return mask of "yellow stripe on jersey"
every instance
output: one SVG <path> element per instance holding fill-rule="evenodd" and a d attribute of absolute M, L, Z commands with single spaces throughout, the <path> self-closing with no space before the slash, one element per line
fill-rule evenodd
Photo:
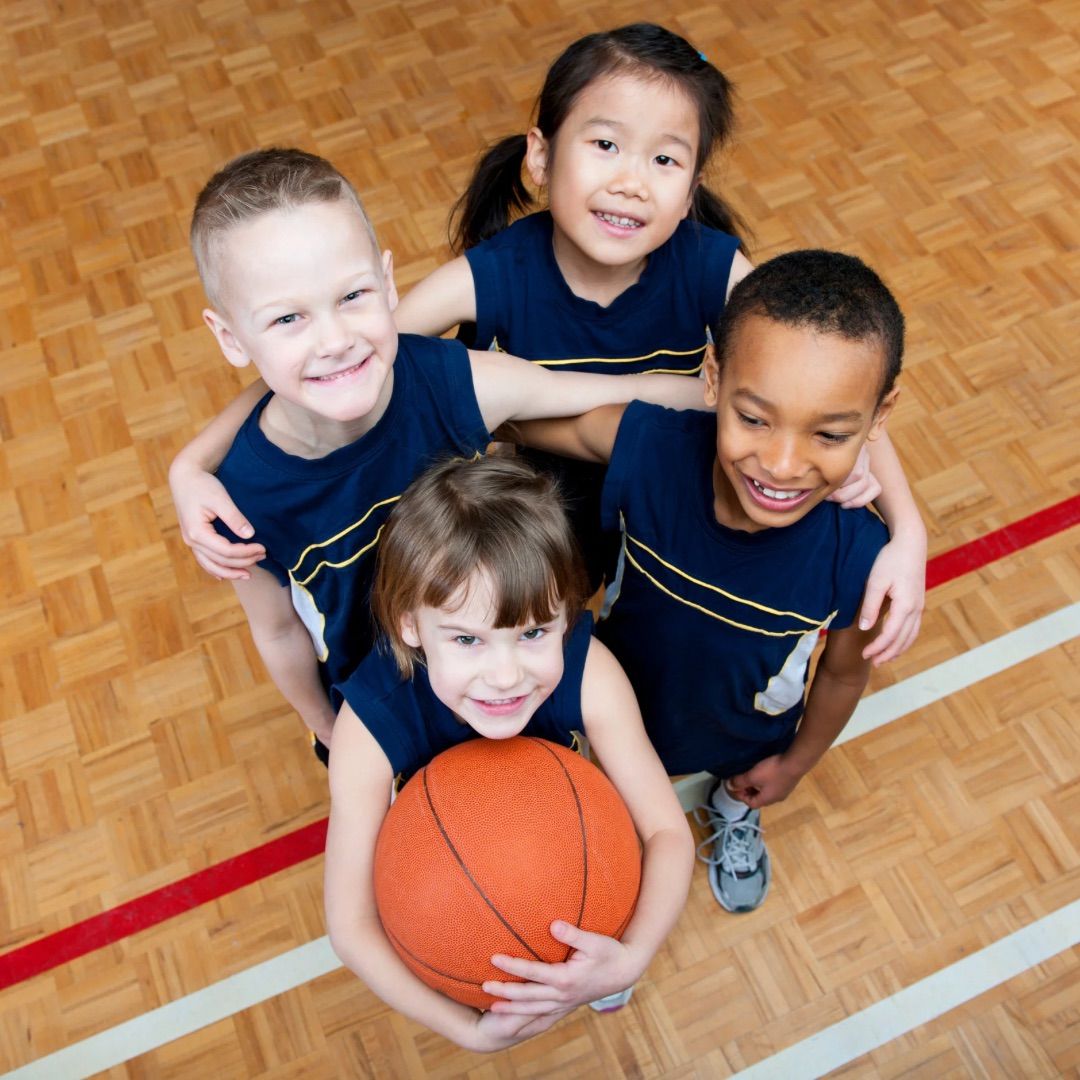
<path fill-rule="evenodd" d="M 290 574 L 295 573 L 299 568 L 309 553 L 317 549 L 327 547 L 336 542 L 365 523 L 372 513 L 384 506 L 395 502 L 402 498 L 400 494 L 374 503 L 363 516 L 342 530 L 337 534 L 324 541 L 313 543 L 303 550 L 294 565 L 290 570 Z M 310 576 L 300 583 L 304 584 L 310 580 Z M 346 563 L 337 565 L 348 565 Z"/>
<path fill-rule="evenodd" d="M 385 525 L 381 525 L 371 541 L 348 558 L 339 562 L 333 562 L 325 560 L 319 562 L 306 578 L 300 579 L 293 578 L 297 585 L 305 586 L 325 567 L 333 569 L 338 569 L 349 566 L 377 544 Z M 399 496 L 387 501 L 396 501 Z M 294 573 L 290 570 L 290 576 Z"/>
<path fill-rule="evenodd" d="M 692 356 L 704 350 L 706 346 L 704 342 L 701 346 L 687 350 L 676 350 L 658 349 L 651 353 L 633 357 L 619 358 L 606 358 L 588 357 L 557 359 L 534 359 L 530 361 L 541 366 L 551 367 L 578 364 L 629 364 L 643 362 L 659 356 Z M 674 373 L 683 373 L 684 369 L 677 369 Z"/>
<path fill-rule="evenodd" d="M 640 548 L 668 570 L 685 580 L 734 602 L 771 615 L 790 617 L 805 623 L 809 627 L 819 627 L 823 625 L 822 621 L 796 612 L 776 609 L 735 595 L 713 584 L 700 580 L 685 572 L 668 562 L 646 545 L 626 532 L 624 523 L 624 535 L 626 540 Z M 639 570 L 665 592 L 670 592 L 653 579 L 633 558 L 627 549 L 627 556 Z M 790 634 L 805 633 L 805 630 L 793 630 L 780 633 L 757 631 L 772 636 L 786 636 Z M 725 621 L 729 621 L 702 607 L 703 611 Z M 692 606 L 698 606 L 690 601 L 682 601 Z M 673 594 L 669 593 L 677 599 L 683 599 Z"/>

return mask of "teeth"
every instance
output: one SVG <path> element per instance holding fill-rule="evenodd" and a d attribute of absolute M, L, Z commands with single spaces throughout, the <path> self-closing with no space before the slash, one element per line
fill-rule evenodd
<path fill-rule="evenodd" d="M 804 493 L 801 491 L 782 491 L 771 489 L 767 487 L 755 480 L 751 481 L 757 489 L 770 498 L 782 501 L 792 500 L 799 497 Z"/>
<path fill-rule="evenodd" d="M 622 217 L 603 212 L 597 212 L 597 216 L 603 220 L 610 223 L 621 227 L 634 228 L 640 227 L 642 223 L 634 219 L 627 217 Z"/>

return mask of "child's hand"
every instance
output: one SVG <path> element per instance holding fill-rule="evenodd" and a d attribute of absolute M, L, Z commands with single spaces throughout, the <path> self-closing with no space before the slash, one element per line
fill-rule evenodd
<path fill-rule="evenodd" d="M 783 755 L 775 755 L 764 759 L 745 772 L 727 780 L 727 786 L 731 795 L 754 810 L 784 800 L 797 785 L 805 772 L 792 766 Z"/>
<path fill-rule="evenodd" d="M 877 623 L 883 602 L 888 599 L 889 608 L 880 633 L 863 651 L 862 657 L 878 666 L 899 656 L 913 644 L 918 634 L 925 600 L 926 562 L 925 540 L 920 538 L 912 540 L 896 537 L 880 551 L 873 565 L 867 584 L 859 620 L 859 628 L 866 631 Z"/>
<path fill-rule="evenodd" d="M 200 470 L 182 472 L 170 470 L 170 485 L 183 540 L 191 548 L 198 564 L 214 577 L 221 579 L 250 579 L 248 567 L 265 557 L 265 548 L 259 543 L 242 544 L 230 542 L 215 531 L 211 523 L 217 517 L 238 536 L 250 536 L 254 530 L 235 505 L 218 479 L 211 474 Z"/>
<path fill-rule="evenodd" d="M 490 1011 L 481 1013 L 476 1020 L 473 1039 L 469 1039 L 469 1049 L 482 1053 L 506 1049 L 548 1029 L 561 1019 L 567 1010 L 537 1016 L 497 1013 Z"/>
<path fill-rule="evenodd" d="M 881 485 L 875 476 L 870 472 L 870 460 L 868 446 L 864 443 L 857 458 L 854 468 L 842 485 L 828 496 L 829 501 L 838 502 L 845 510 L 869 505 L 881 492 Z"/>
<path fill-rule="evenodd" d="M 583 930 L 561 921 L 551 923 L 551 933 L 558 940 L 575 950 L 564 963 L 550 964 L 501 955 L 492 956 L 492 963 L 508 973 L 529 980 L 525 983 L 489 981 L 483 984 L 483 990 L 506 1000 L 496 1002 L 492 1007 L 493 1012 L 522 1015 L 562 1014 L 580 1005 L 623 990 L 632 985 L 641 974 L 641 969 L 630 949 L 615 939 Z"/>

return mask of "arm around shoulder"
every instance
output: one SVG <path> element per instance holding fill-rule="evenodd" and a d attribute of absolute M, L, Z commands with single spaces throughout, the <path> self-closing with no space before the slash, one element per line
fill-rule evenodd
<path fill-rule="evenodd" d="M 579 416 L 544 420 L 522 421 L 507 425 L 507 433 L 515 441 L 532 448 L 581 460 L 602 463 L 610 461 L 618 431 L 626 405 L 611 405 L 592 410 Z"/>

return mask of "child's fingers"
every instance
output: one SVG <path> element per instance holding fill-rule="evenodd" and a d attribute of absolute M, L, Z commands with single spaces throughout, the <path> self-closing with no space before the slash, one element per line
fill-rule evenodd
<path fill-rule="evenodd" d="M 541 1016 L 556 1012 L 565 1011 L 568 1006 L 563 1002 L 548 999 L 535 1001 L 515 1000 L 498 1000 L 492 1004 L 489 1011 L 502 1015 L 531 1016 Z"/>
<path fill-rule="evenodd" d="M 250 580 L 250 572 L 243 569 L 235 569 L 224 566 L 214 560 L 208 558 L 196 549 L 194 555 L 197 564 L 211 576 L 219 580 Z"/>
<path fill-rule="evenodd" d="M 562 999 L 564 995 L 550 985 L 534 982 L 507 982 L 496 980 L 488 980 L 483 983 L 483 990 L 503 1002 L 511 1002 L 517 1005 L 533 1005 L 542 1007 L 538 1011 L 547 1011 L 551 1007 L 565 1007 L 565 1003 Z"/>
<path fill-rule="evenodd" d="M 246 539 L 251 537 L 255 530 L 235 505 L 229 500 L 218 506 L 207 507 L 218 518 L 237 536 Z"/>
<path fill-rule="evenodd" d="M 913 611 L 904 618 L 890 642 L 882 642 L 883 634 L 868 646 L 867 652 L 872 649 L 877 650 L 869 655 L 864 654 L 865 658 L 872 659 L 876 667 L 899 657 L 908 650 L 917 638 L 921 622 L 921 612 Z"/>
<path fill-rule="evenodd" d="M 862 606 L 860 610 L 858 622 L 859 629 L 864 631 L 869 629 L 877 623 L 885 597 L 887 589 L 887 584 L 880 584 L 872 573 L 867 583 Z"/>
<path fill-rule="evenodd" d="M 588 956 L 595 956 L 601 953 L 612 944 L 612 939 L 606 936 L 587 931 L 561 920 L 555 920 L 550 927 L 550 932 L 557 940 Z"/>
<path fill-rule="evenodd" d="M 524 983 L 492 983 L 496 985 L 518 989 L 529 984 L 540 984 L 548 989 L 557 982 L 559 966 L 522 958 L 496 954 L 491 959 L 492 964 L 499 969 L 528 982 Z M 517 993 L 507 996 L 521 996 Z M 492 994 L 497 991 L 487 991 Z"/>

